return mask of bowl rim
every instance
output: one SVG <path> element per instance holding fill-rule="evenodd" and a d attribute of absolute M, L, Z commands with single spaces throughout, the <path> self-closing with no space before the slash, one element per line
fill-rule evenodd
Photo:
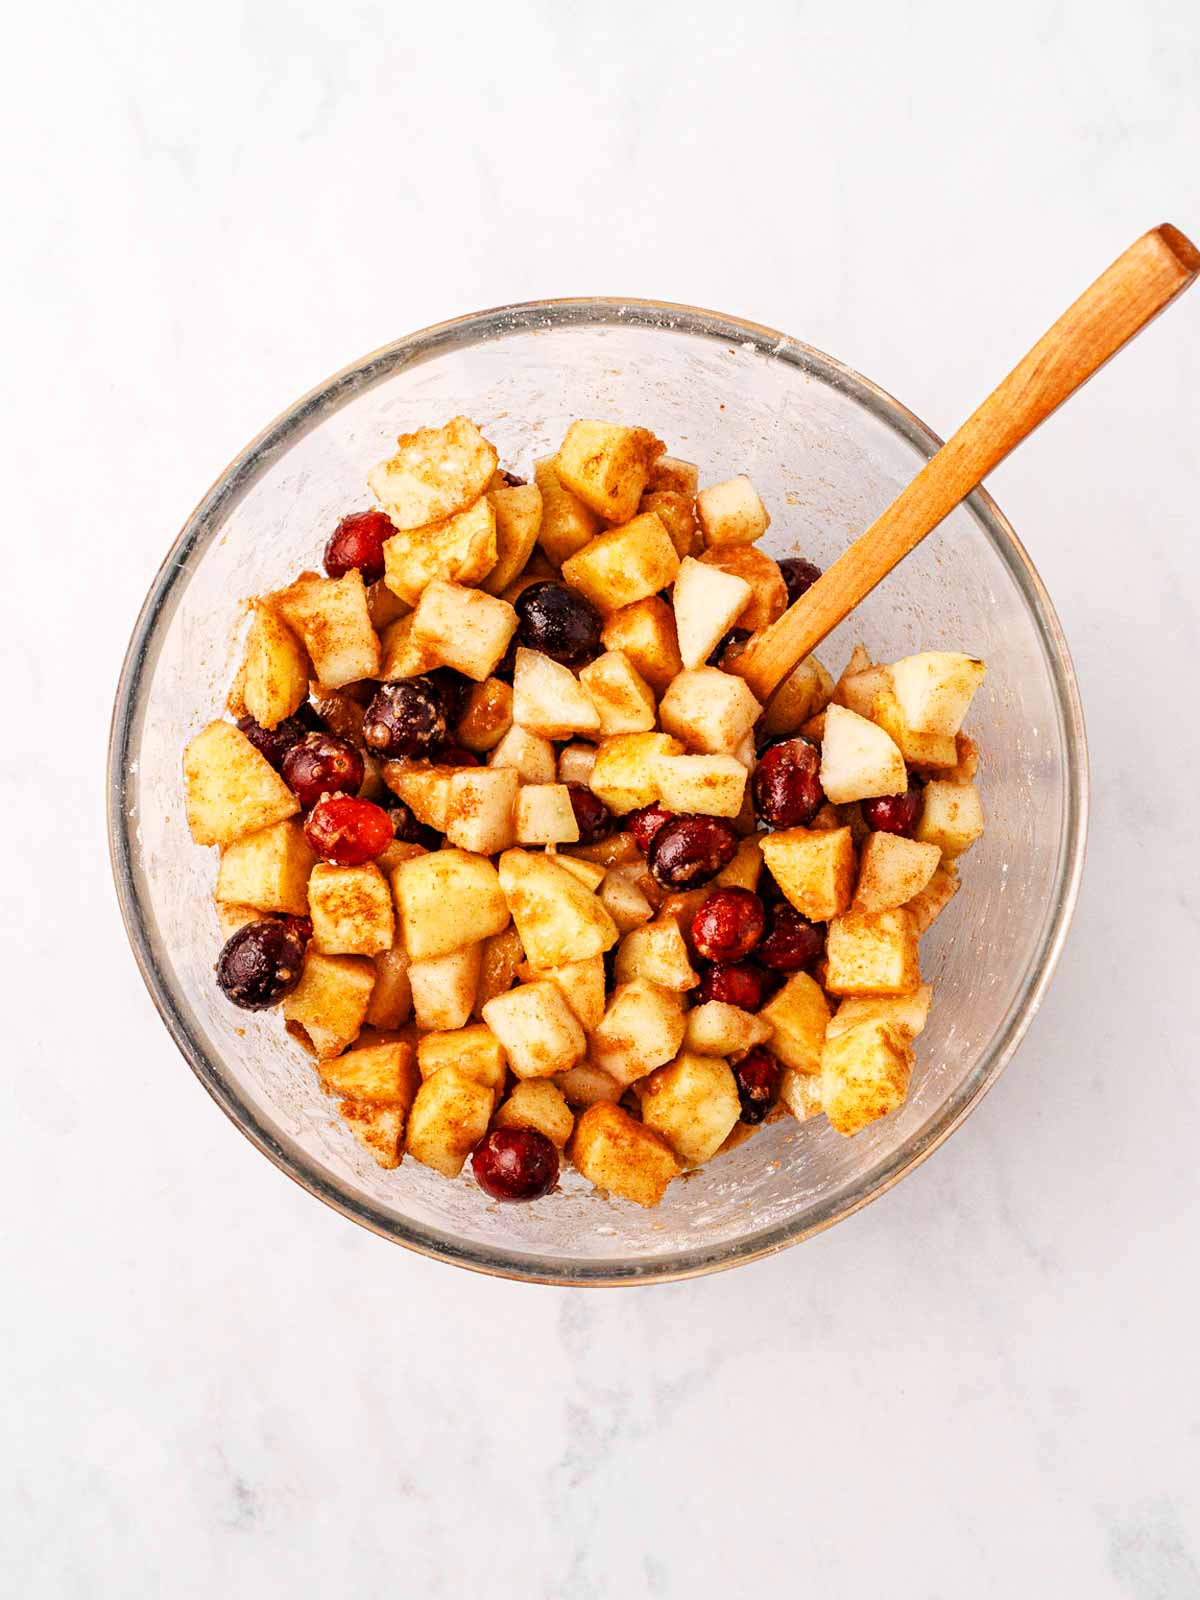
<path fill-rule="evenodd" d="M 137 618 L 120 673 L 111 724 L 106 782 L 109 852 L 124 926 L 144 983 L 175 1044 L 206 1090 L 253 1145 L 302 1188 L 355 1223 L 428 1257 L 510 1280 L 567 1286 L 613 1286 L 682 1280 L 759 1260 L 823 1231 L 888 1191 L 944 1143 L 991 1088 L 1019 1045 L 1042 1003 L 1064 947 L 1078 898 L 1086 848 L 1089 796 L 1087 740 L 1078 685 L 1065 636 L 1044 583 L 1011 525 L 986 490 L 977 488 L 965 502 L 1010 571 L 1039 633 L 1054 689 L 1066 765 L 1066 803 L 1056 870 L 1056 895 L 1020 990 L 995 1034 L 939 1119 L 914 1133 L 884 1162 L 802 1223 L 785 1222 L 750 1233 L 731 1245 L 682 1250 L 661 1258 L 551 1262 L 523 1253 L 461 1242 L 430 1228 L 395 1219 L 349 1196 L 292 1157 L 212 1066 L 174 1003 L 170 981 L 153 948 L 139 898 L 135 867 L 136 819 L 126 802 L 138 750 L 134 736 L 153 641 L 194 549 L 284 451 L 342 405 L 395 373 L 452 349 L 523 332 L 578 327 L 636 326 L 746 345 L 840 389 L 929 457 L 943 442 L 919 417 L 880 386 L 826 353 L 765 325 L 727 314 L 661 300 L 617 297 L 579 297 L 511 303 L 437 323 L 382 346 L 317 385 L 267 425 L 224 469 L 191 513 L 155 576 Z"/>

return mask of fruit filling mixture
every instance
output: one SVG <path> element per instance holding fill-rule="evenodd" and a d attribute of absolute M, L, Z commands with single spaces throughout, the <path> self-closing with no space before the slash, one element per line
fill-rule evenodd
<path fill-rule="evenodd" d="M 735 670 L 745 643 L 817 580 L 819 570 L 799 557 L 775 561 L 757 546 L 771 519 L 747 476 L 698 489 L 698 471 L 642 428 L 578 420 L 528 483 L 499 468 L 496 451 L 468 418 L 411 433 L 367 478 L 379 507 L 345 516 L 328 540 L 323 567 L 254 602 L 230 716 L 198 732 L 184 754 L 187 815 L 195 842 L 220 847 L 215 896 L 224 943 L 215 976 L 229 1003 L 252 1011 L 277 1006 L 350 1131 L 385 1169 L 407 1157 L 455 1179 L 469 1160 L 475 1182 L 494 1200 L 532 1201 L 554 1190 L 564 1160 L 607 1194 L 654 1207 L 672 1180 L 728 1150 L 766 1121 L 822 1117 L 849 1136 L 904 1102 L 932 993 L 920 976 L 918 941 L 959 888 L 958 859 L 983 832 L 974 743 L 959 730 L 985 666 L 968 655 L 929 651 L 883 666 L 858 645 L 837 683 L 814 656 L 801 663 L 764 708 Z"/>

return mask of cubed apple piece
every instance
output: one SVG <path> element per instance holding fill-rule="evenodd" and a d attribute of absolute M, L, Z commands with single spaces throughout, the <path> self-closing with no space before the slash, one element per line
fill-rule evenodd
<path fill-rule="evenodd" d="M 569 1070 L 585 1056 L 587 1043 L 583 1028 L 557 984 L 544 980 L 520 985 L 489 1001 L 483 1009 L 484 1020 L 502 1044 L 513 1072 L 519 1079 L 547 1077 Z"/>
<path fill-rule="evenodd" d="M 625 1088 L 609 1075 L 585 1060 L 565 1073 L 556 1075 L 552 1080 L 572 1108 L 583 1108 L 600 1102 L 617 1103 L 625 1092 Z"/>
<path fill-rule="evenodd" d="M 497 1097 L 503 1092 L 507 1073 L 507 1060 L 501 1043 L 485 1023 L 479 1022 L 453 1030 L 426 1033 L 417 1040 L 416 1059 L 420 1078 L 425 1079 L 444 1068 L 452 1067 L 490 1088 Z"/>
<path fill-rule="evenodd" d="M 569 1152 L 576 1169 L 597 1188 L 650 1209 L 659 1204 L 669 1182 L 682 1170 L 675 1153 L 664 1138 L 617 1105 L 601 1100 L 589 1106 L 577 1120 Z"/>
<path fill-rule="evenodd" d="M 340 1101 L 337 1107 L 338 1114 L 356 1140 L 383 1169 L 392 1170 L 399 1166 L 402 1158 L 405 1121 L 405 1113 L 402 1107 L 346 1098 Z"/>
<path fill-rule="evenodd" d="M 489 594 L 498 595 L 521 574 L 535 548 L 542 519 L 542 494 L 536 483 L 493 489 L 486 495 L 495 517 L 496 563 L 481 584 Z"/>
<path fill-rule="evenodd" d="M 906 1099 L 914 1057 L 908 1041 L 893 1025 L 874 1019 L 826 1039 L 820 1074 L 822 1106 L 832 1127 L 841 1134 L 849 1136 L 898 1108 Z"/>
<path fill-rule="evenodd" d="M 856 909 L 875 912 L 892 909 L 906 904 L 928 884 L 941 861 L 941 849 L 935 844 L 924 843 L 891 833 L 871 832 L 862 847 L 858 881 L 853 903 Z"/>
<path fill-rule="evenodd" d="M 779 564 L 761 550 L 749 545 L 726 545 L 706 550 L 700 558 L 701 563 L 745 581 L 750 586 L 751 596 L 737 617 L 738 627 L 756 631 L 765 628 L 780 617 L 787 608 L 787 590 Z M 723 659 L 722 665 L 729 667 L 730 660 Z"/>
<path fill-rule="evenodd" d="M 745 474 L 701 490 L 696 497 L 696 508 L 706 543 L 710 546 L 729 545 L 751 545 L 761 538 L 770 524 L 770 518 L 750 479 Z"/>
<path fill-rule="evenodd" d="M 893 689 L 906 722 L 916 732 L 934 733 L 952 737 L 957 734 L 973 697 L 984 679 L 986 668 L 982 661 L 963 654 L 951 652 L 924 652 L 893 663 L 890 670 Z"/>
<path fill-rule="evenodd" d="M 850 827 L 826 830 L 789 829 L 763 835 L 759 841 L 767 868 L 790 903 L 811 921 L 827 921 L 848 909 L 853 895 L 857 863 Z"/>
<path fill-rule="evenodd" d="M 475 1019 L 481 1019 L 483 1006 L 491 999 L 511 988 L 524 961 L 524 951 L 515 928 L 510 924 L 503 932 L 491 936 L 482 942 L 481 966 L 473 1012 Z"/>
<path fill-rule="evenodd" d="M 341 867 L 318 862 L 308 880 L 308 912 L 313 924 L 313 945 L 319 953 L 330 955 L 348 954 L 370 956 L 391 949 L 395 935 L 395 917 L 392 897 L 386 878 L 372 862 L 356 867 Z"/>
<path fill-rule="evenodd" d="M 447 807 L 446 838 L 450 845 L 481 855 L 492 855 L 510 847 L 516 840 L 514 815 L 519 785 L 518 774 L 509 767 L 477 767 L 456 771 L 450 782 Z"/>
<path fill-rule="evenodd" d="M 658 765 L 661 757 L 683 754 L 684 746 L 669 734 L 647 732 L 607 737 L 600 742 L 588 785 L 612 812 L 620 816 L 659 800 Z"/>
<path fill-rule="evenodd" d="M 644 493 L 637 509 L 641 513 L 655 512 L 663 523 L 681 559 L 690 555 L 703 545 L 692 496 L 672 491 L 656 491 Z"/>
<path fill-rule="evenodd" d="M 751 730 L 763 709 L 742 679 L 715 668 L 703 666 L 678 674 L 660 703 L 659 714 L 662 728 L 692 749 L 705 753 L 732 754 Z"/>
<path fill-rule="evenodd" d="M 596 896 L 552 858 L 512 848 L 500 856 L 499 881 L 529 962 L 538 967 L 554 967 L 602 953 L 617 941 L 618 928 Z"/>
<path fill-rule="evenodd" d="M 401 939 L 397 938 L 391 949 L 378 953 L 374 958 L 376 977 L 365 1021 L 370 1027 L 387 1030 L 398 1028 L 409 1020 L 412 1010 L 411 984 L 408 976 L 410 960 Z"/>
<path fill-rule="evenodd" d="M 415 1097 L 408 1119 L 407 1152 L 416 1160 L 449 1178 L 457 1177 L 474 1147 L 485 1135 L 493 1112 L 494 1096 L 491 1089 L 452 1066 L 448 1066 L 423 1081 Z"/>
<path fill-rule="evenodd" d="M 651 1074 L 640 1088 L 642 1122 L 665 1138 L 685 1166 L 700 1166 L 717 1152 L 740 1117 L 740 1104 L 736 1081 L 728 1063 L 714 1056 L 686 1052 Z"/>
<path fill-rule="evenodd" d="M 409 972 L 416 1026 L 425 1031 L 449 1031 L 463 1028 L 469 1020 L 473 1009 L 481 966 L 482 941 L 437 957 L 411 961 Z"/>
<path fill-rule="evenodd" d="M 763 864 L 763 858 L 760 838 L 750 835 L 739 842 L 732 860 L 716 875 L 712 887 L 744 888 L 753 892 L 757 890 Z"/>
<path fill-rule="evenodd" d="M 599 862 L 579 858 L 559 851 L 555 856 L 555 861 L 593 892 L 598 890 L 609 869 Z"/>
<path fill-rule="evenodd" d="M 623 525 L 600 535 L 562 564 L 563 580 L 580 591 L 606 615 L 667 588 L 673 583 L 680 564 L 679 557 L 664 525 L 654 512 L 639 515 Z"/>
<path fill-rule="evenodd" d="M 546 784 L 554 782 L 556 775 L 556 758 L 553 743 L 545 736 L 531 732 L 515 722 L 489 755 L 488 763 L 491 768 L 510 768 L 516 771 L 522 783 Z"/>
<path fill-rule="evenodd" d="M 908 912 L 902 908 L 881 912 L 849 911 L 830 921 L 827 934 L 825 986 L 829 993 L 839 995 L 902 995 L 915 991 L 920 985 L 918 935 Z"/>
<path fill-rule="evenodd" d="M 539 652 L 521 647 L 517 649 L 513 683 L 513 712 L 514 724 L 548 739 L 566 739 L 579 732 L 600 733 L 600 716 L 586 690 L 569 668 Z"/>
<path fill-rule="evenodd" d="M 617 986 L 613 993 L 601 1024 L 593 1031 L 589 1056 L 592 1063 L 626 1086 L 674 1058 L 683 1042 L 686 1024 L 680 996 L 643 979 Z"/>
<path fill-rule="evenodd" d="M 649 921 L 654 916 L 654 908 L 641 883 L 642 869 L 634 864 L 621 864 L 608 870 L 598 892 L 599 899 L 622 935 Z"/>
<path fill-rule="evenodd" d="M 450 781 L 456 769 L 446 766 L 432 766 L 421 761 L 402 758 L 386 762 L 382 770 L 386 786 L 410 807 L 419 822 L 440 832 L 444 832 L 447 820 Z"/>
<path fill-rule="evenodd" d="M 548 1079 L 526 1079 L 518 1082 L 496 1113 L 492 1123 L 495 1128 L 532 1129 L 542 1133 L 561 1151 L 566 1145 L 574 1128 L 574 1117 L 560 1089 Z"/>
<path fill-rule="evenodd" d="M 894 741 L 882 728 L 842 706 L 831 703 L 826 709 L 820 772 L 821 785 L 828 799 L 836 805 L 863 799 L 905 793 L 908 781 L 904 760 Z"/>
<path fill-rule="evenodd" d="M 375 981 L 375 968 L 369 959 L 350 956 L 327 956 L 316 951 L 310 942 L 300 983 L 283 1001 L 281 1007 L 287 1031 L 321 1061 L 337 1057 L 358 1037 L 364 1023 Z"/>
<path fill-rule="evenodd" d="M 446 518 L 410 530 L 398 531 L 384 541 L 384 583 L 408 605 L 415 606 L 427 585 L 436 580 L 465 585 L 479 584 L 494 570 L 497 559 L 496 519 L 490 499 L 483 497 L 468 508 Z"/>
<path fill-rule="evenodd" d="M 921 768 L 942 769 L 952 765 L 956 759 L 955 741 L 951 736 L 935 733 L 917 733 L 909 727 L 889 682 L 874 695 L 870 716 L 893 740 L 908 766 Z"/>
<path fill-rule="evenodd" d="M 783 682 L 769 703 L 762 719 L 763 730 L 770 735 L 795 733 L 812 717 L 823 711 L 828 703 L 834 684 L 829 673 L 814 655 L 804 659 Z"/>
<path fill-rule="evenodd" d="M 979 751 L 975 741 L 960 732 L 955 738 L 955 765 L 937 774 L 944 782 L 965 784 L 974 782 L 977 775 L 979 760 Z"/>
<path fill-rule="evenodd" d="M 490 677 L 472 686 L 466 696 L 463 709 L 456 728 L 456 738 L 465 748 L 479 754 L 491 751 L 498 745 L 512 726 L 512 690 L 510 685 L 497 678 Z"/>
<path fill-rule="evenodd" d="M 923 1030 L 928 1019 L 932 1000 L 931 985 L 923 984 L 909 995 L 881 997 L 852 997 L 842 1000 L 829 1023 L 826 1036 L 830 1038 L 862 1023 L 874 1020 L 885 1021 L 910 1040 L 915 1039 Z"/>
<path fill-rule="evenodd" d="M 780 1083 L 778 1104 L 783 1107 L 798 1121 L 806 1121 L 822 1114 L 824 1109 L 821 1097 L 822 1079 L 820 1073 L 812 1074 L 799 1072 L 791 1068 L 785 1068 Z"/>
<path fill-rule="evenodd" d="M 924 889 L 908 902 L 905 909 L 909 912 L 918 936 L 923 935 L 947 906 L 960 887 L 960 881 L 953 863 L 943 862 Z"/>
<path fill-rule="evenodd" d="M 435 958 L 504 931 L 509 921 L 508 907 L 496 869 L 486 858 L 457 849 L 444 848 L 403 864 L 392 873 L 392 887 L 407 951 L 412 961 Z"/>
<path fill-rule="evenodd" d="M 367 585 L 367 597 L 370 620 L 377 633 L 382 634 L 389 626 L 407 613 L 409 609 L 407 603 L 389 589 L 381 579 Z"/>
<path fill-rule="evenodd" d="M 602 1019 L 606 1004 L 606 979 L 604 957 L 598 955 L 582 960 L 548 968 L 537 968 L 525 963 L 519 968 L 518 975 L 523 982 L 551 981 L 557 984 L 567 1002 L 586 1031 L 593 1029 Z"/>
<path fill-rule="evenodd" d="M 759 1016 L 772 1027 L 771 1051 L 784 1066 L 806 1074 L 820 1071 L 821 1055 L 831 1011 L 820 986 L 808 973 L 796 972 L 760 1011 Z"/>
<path fill-rule="evenodd" d="M 647 429 L 605 422 L 580 420 L 571 424 L 556 457 L 557 474 L 563 485 L 609 523 L 624 523 L 634 516 L 654 462 L 663 453 L 665 445 Z"/>
<path fill-rule="evenodd" d="M 656 594 L 616 610 L 605 619 L 601 640 L 607 649 L 622 651 L 658 697 L 663 695 L 683 666 L 679 650 L 674 614 L 668 603 Z"/>
<path fill-rule="evenodd" d="M 596 758 L 596 748 L 593 744 L 570 744 L 558 753 L 557 776 L 559 782 L 565 784 L 573 783 L 588 785 Z"/>
<path fill-rule="evenodd" d="M 414 613 L 409 612 L 390 624 L 384 631 L 381 640 L 381 661 L 379 676 L 385 682 L 395 682 L 423 675 L 436 667 L 438 662 L 432 646 L 416 640 L 413 635 Z"/>
<path fill-rule="evenodd" d="M 562 783 L 524 785 L 515 795 L 515 840 L 520 845 L 544 845 L 579 842 L 579 829 L 569 791 Z M 516 784 L 516 772 L 510 774 Z"/>
<path fill-rule="evenodd" d="M 501 660 L 517 627 L 517 614 L 509 603 L 476 589 L 465 588 L 455 583 L 433 580 L 423 592 L 413 616 L 413 637 L 419 643 L 428 646 L 440 665 L 451 667 L 477 682 L 486 681 Z"/>
<path fill-rule="evenodd" d="M 772 1023 L 763 1017 L 726 1002 L 710 1001 L 695 1007 L 687 1013 L 687 1026 L 684 1043 L 686 1050 L 704 1055 L 737 1057 L 770 1039 L 774 1031 Z"/>
<path fill-rule="evenodd" d="M 966 852 L 984 831 L 984 820 L 979 794 L 975 785 L 932 780 L 925 785 L 923 810 L 914 836 L 920 841 L 936 845 L 946 858 L 953 859 Z"/>
<path fill-rule="evenodd" d="M 622 651 L 608 651 L 580 670 L 579 681 L 587 693 L 599 718 L 599 731 L 604 736 L 653 730 L 657 724 L 654 692 Z"/>
<path fill-rule="evenodd" d="M 537 460 L 534 465 L 535 480 L 542 497 L 542 515 L 537 542 L 554 568 L 559 568 L 564 561 L 588 544 L 604 527 L 601 518 L 561 482 L 554 457 Z"/>
<path fill-rule="evenodd" d="M 228 722 L 213 721 L 186 746 L 183 762 L 187 819 L 193 840 L 199 845 L 225 845 L 296 814 L 301 809 L 295 795 L 241 731 Z"/>
<path fill-rule="evenodd" d="M 677 492 L 694 500 L 699 488 L 699 467 L 694 463 L 665 454 L 658 457 L 651 467 L 647 485 L 647 490 Z"/>
<path fill-rule="evenodd" d="M 843 675 L 835 686 L 830 700 L 869 720 L 874 720 L 874 703 L 877 695 L 891 692 L 891 682 L 888 667 L 872 665 L 860 671 Z"/>
<path fill-rule="evenodd" d="M 319 1072 L 322 1087 L 326 1092 L 363 1102 L 400 1107 L 407 1113 L 421 1080 L 412 1040 L 393 1035 L 370 1035 L 362 1033 L 356 1046 L 337 1057 L 320 1063 Z"/>
<path fill-rule="evenodd" d="M 287 588 L 274 596 L 273 604 L 286 623 L 300 636 L 321 687 L 332 688 L 378 675 L 381 661 L 380 641 L 372 626 L 361 572 L 355 569 L 338 579 L 323 578 L 313 573 L 304 573 Z"/>
<path fill-rule="evenodd" d="M 370 470 L 367 483 L 397 529 L 417 529 L 468 508 L 482 496 L 499 464 L 496 451 L 468 418 L 460 415 L 438 428 L 426 428 L 398 437 L 396 454 Z"/>
<path fill-rule="evenodd" d="M 274 729 L 282 720 L 293 715 L 308 697 L 309 664 L 306 652 L 299 638 L 270 606 L 258 601 L 254 608 L 241 671 L 241 696 L 246 712 L 265 728 Z"/>
<path fill-rule="evenodd" d="M 672 598 L 680 656 L 684 668 L 701 667 L 752 597 L 751 585 L 742 578 L 688 557 L 682 561 L 674 584 Z"/>
<path fill-rule="evenodd" d="M 691 930 L 696 913 L 712 891 L 710 886 L 704 886 L 668 895 L 663 901 L 658 913 L 663 917 L 670 917 L 679 927 L 689 951 L 696 956 Z"/>
<path fill-rule="evenodd" d="M 287 818 L 229 844 L 222 853 L 215 894 L 218 901 L 255 907 L 259 910 L 308 915 L 307 883 L 316 859 L 297 818 Z"/>
<path fill-rule="evenodd" d="M 620 985 L 641 978 L 664 988 L 681 993 L 699 984 L 699 976 L 691 964 L 687 947 L 677 922 L 669 917 L 660 917 L 625 934 L 617 949 L 614 972 L 615 982 Z"/>
<path fill-rule="evenodd" d="M 674 755 L 659 759 L 657 770 L 661 804 L 673 812 L 734 818 L 740 814 L 745 797 L 748 776 L 747 767 L 733 755 Z"/>

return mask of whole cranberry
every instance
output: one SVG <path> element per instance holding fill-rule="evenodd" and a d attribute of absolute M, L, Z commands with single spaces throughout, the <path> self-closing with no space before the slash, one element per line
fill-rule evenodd
<path fill-rule="evenodd" d="M 769 912 L 766 932 L 755 952 L 756 960 L 773 971 L 789 973 L 808 967 L 823 953 L 825 946 L 825 926 L 810 921 L 788 903 L 773 904 Z"/>
<path fill-rule="evenodd" d="M 476 1147 L 472 1156 L 472 1168 L 479 1186 L 493 1199 L 506 1202 L 530 1201 L 543 1197 L 555 1187 L 559 1172 L 558 1150 L 543 1132 L 527 1128 L 493 1129 Z"/>
<path fill-rule="evenodd" d="M 751 637 L 751 630 L 735 627 L 722 636 L 708 658 L 706 664 L 710 666 L 720 666 L 725 652 L 728 647 L 735 644 L 740 644 Z"/>
<path fill-rule="evenodd" d="M 239 719 L 237 726 L 259 753 L 278 771 L 288 750 L 309 732 L 320 728 L 320 721 L 311 705 L 306 702 L 295 715 L 280 722 L 272 729 L 265 728 L 248 715 Z"/>
<path fill-rule="evenodd" d="M 763 906 L 757 895 L 743 888 L 719 888 L 707 897 L 691 924 L 692 941 L 698 954 L 703 958 L 715 962 L 735 962 L 749 953 L 758 942 L 764 932 L 765 918 Z"/>
<path fill-rule="evenodd" d="M 294 925 L 275 920 L 263 920 L 243 925 L 226 942 L 215 965 L 218 986 L 232 1003 L 245 1010 L 263 1010 L 275 1004 L 297 986 L 303 969 L 306 942 Z"/>
<path fill-rule="evenodd" d="M 821 569 L 811 562 L 801 558 L 784 558 L 778 562 L 785 584 L 789 607 L 813 585 L 822 574 Z"/>
<path fill-rule="evenodd" d="M 305 810 L 310 809 L 327 793 L 355 793 L 364 781 L 365 767 L 362 755 L 345 741 L 329 733 L 312 732 L 288 749 L 282 762 L 282 776 Z"/>
<path fill-rule="evenodd" d="M 519 619 L 517 638 L 520 645 L 540 652 L 565 665 L 576 666 L 596 655 L 600 648 L 603 622 L 599 611 L 585 596 L 561 583 L 550 581 L 540 581 L 527 586 L 513 602 Z"/>
<path fill-rule="evenodd" d="M 752 787 L 754 806 L 758 817 L 774 828 L 788 828 L 808 824 L 826 800 L 819 779 L 820 755 L 816 747 L 806 739 L 798 736 L 777 741 L 764 750 L 754 771 Z"/>
<path fill-rule="evenodd" d="M 782 1074 L 781 1064 L 775 1056 L 763 1046 L 757 1046 L 733 1066 L 741 1107 L 741 1121 L 751 1125 L 761 1123 L 774 1100 Z"/>
<path fill-rule="evenodd" d="M 327 543 L 324 554 L 324 568 L 330 577 L 336 579 L 355 569 L 360 570 L 364 583 L 371 583 L 383 578 L 385 567 L 383 543 L 397 531 L 386 514 L 378 510 L 368 510 L 348 515 L 340 521 Z"/>
<path fill-rule="evenodd" d="M 674 819 L 676 814 L 657 804 L 652 804 L 630 813 L 626 820 L 626 828 L 644 854 L 648 852 L 655 836 L 664 825 Z"/>
<path fill-rule="evenodd" d="M 281 914 L 278 920 L 283 924 L 293 930 L 306 945 L 313 936 L 313 924 L 310 917 L 293 914 Z"/>
<path fill-rule="evenodd" d="M 603 802 L 586 785 L 575 783 L 566 785 L 579 831 L 581 844 L 593 844 L 609 836 L 616 826 L 615 819 Z"/>
<path fill-rule="evenodd" d="M 376 754 L 385 757 L 423 755 L 446 740 L 448 731 L 445 705 L 440 688 L 426 676 L 382 684 L 365 711 L 363 737 L 368 748 Z"/>
<path fill-rule="evenodd" d="M 673 890 L 683 890 L 707 883 L 733 858 L 738 842 L 738 836 L 730 820 L 704 815 L 681 815 L 675 817 L 656 832 L 648 854 L 648 861 L 652 875 L 662 887 Z"/>
<path fill-rule="evenodd" d="M 453 740 L 447 740 L 430 753 L 434 764 L 454 767 L 472 767 L 481 765 L 479 756 Z"/>
<path fill-rule="evenodd" d="M 756 1011 L 765 1000 L 766 974 L 750 962 L 732 963 L 719 963 L 707 968 L 702 974 L 698 995 L 699 1002 L 719 1001 L 749 1011 Z"/>
<path fill-rule="evenodd" d="M 372 802 L 344 795 L 322 798 L 309 814 L 304 825 L 305 838 L 320 860 L 334 865 L 346 867 L 362 865 L 375 859 L 394 838 L 393 825 L 387 811 Z"/>
<path fill-rule="evenodd" d="M 902 795 L 879 797 L 862 801 L 862 815 L 867 826 L 874 831 L 912 837 L 922 815 L 924 803 L 923 787 L 911 776 L 906 793 Z"/>
<path fill-rule="evenodd" d="M 430 850 L 439 848 L 442 842 L 441 835 L 434 829 L 420 822 L 406 802 L 396 799 L 388 804 L 387 813 L 393 828 L 393 836 L 398 841 L 418 844 Z"/>
<path fill-rule="evenodd" d="M 474 685 L 471 679 L 454 669 L 442 666 L 430 671 L 427 676 L 440 692 L 448 726 L 456 725 L 465 707 L 467 696 Z"/>

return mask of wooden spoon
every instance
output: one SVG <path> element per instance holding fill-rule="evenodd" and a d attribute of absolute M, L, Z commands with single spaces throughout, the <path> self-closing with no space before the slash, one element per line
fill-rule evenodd
<path fill-rule="evenodd" d="M 751 639 L 734 667 L 764 705 L 793 669 L 843 620 L 888 573 L 968 495 L 996 465 L 1194 280 L 1200 270 L 1200 251 L 1176 228 L 1165 224 L 1145 234 L 1125 252 L 1070 307 L 892 503 L 783 616 Z"/>

